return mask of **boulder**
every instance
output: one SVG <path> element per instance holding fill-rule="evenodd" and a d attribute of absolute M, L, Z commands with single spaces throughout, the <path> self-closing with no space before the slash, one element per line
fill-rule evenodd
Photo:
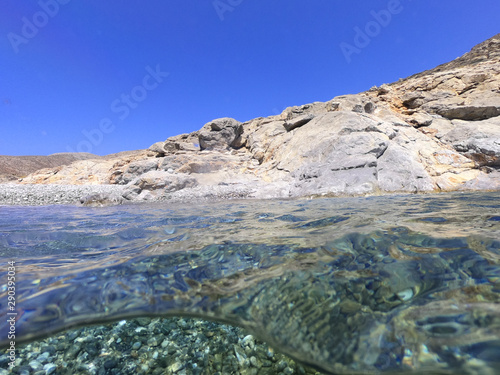
<path fill-rule="evenodd" d="M 287 131 L 290 131 L 294 129 L 304 125 L 314 118 L 315 116 L 312 114 L 305 114 L 300 116 L 299 116 L 285 122 L 283 125 Z"/>
<path fill-rule="evenodd" d="M 80 200 L 80 202 L 83 206 L 100 207 L 115 205 L 120 204 L 124 202 L 124 198 L 119 193 L 115 192 L 110 192 L 108 193 L 96 193 L 83 196 Z"/>
<path fill-rule="evenodd" d="M 327 111 L 350 111 L 360 113 L 368 113 L 370 114 L 374 112 L 377 106 L 372 102 L 370 98 L 364 95 L 357 94 L 355 95 L 345 95 L 336 97 L 326 103 L 326 107 Z"/>
<path fill-rule="evenodd" d="M 436 113 L 448 119 L 458 119 L 474 121 L 486 119 L 498 116 L 500 116 L 500 103 L 498 106 L 485 104 L 480 102 L 474 102 L 470 104 L 457 104 L 435 103 L 427 107 L 427 111 Z M 500 102 L 500 96 L 499 98 L 499 104 Z"/>
<path fill-rule="evenodd" d="M 478 163 L 479 166 L 489 166 L 496 167 L 500 166 L 500 117 L 481 121 L 476 121 L 472 122 L 457 120 L 452 121 L 453 129 L 451 130 L 442 137 L 442 140 L 450 144 L 458 151 Z"/>
<path fill-rule="evenodd" d="M 166 151 L 164 148 L 165 144 L 165 142 L 156 142 L 147 149 L 156 156 L 161 157 L 165 155 Z"/>
<path fill-rule="evenodd" d="M 182 150 L 187 151 L 196 151 L 199 149 L 198 146 L 192 143 L 172 140 L 173 139 L 168 139 L 164 142 L 158 142 L 154 144 L 148 149 L 154 156 L 159 157 L 163 157 L 169 154 L 174 154 Z"/>
<path fill-rule="evenodd" d="M 321 113 L 327 112 L 326 103 L 318 102 L 313 102 L 315 103 L 306 104 L 298 106 L 288 107 L 278 116 L 278 119 L 287 121 L 303 115 L 310 114 L 317 115 Z"/>
<path fill-rule="evenodd" d="M 183 174 L 173 174 L 163 171 L 149 171 L 136 178 L 127 185 L 123 194 L 123 197 L 128 200 L 134 200 L 144 191 L 156 191 L 155 197 L 162 196 L 166 194 L 187 188 L 192 188 L 198 185 L 196 179 Z"/>
<path fill-rule="evenodd" d="M 226 149 L 231 147 L 236 148 L 236 145 L 240 142 L 239 138 L 243 132 L 242 123 L 232 118 L 221 118 L 212 121 L 204 125 L 202 129 L 199 132 L 199 144 L 201 150 Z"/>
<path fill-rule="evenodd" d="M 408 122 L 414 126 L 417 127 L 426 127 L 431 125 L 433 121 L 433 117 L 426 113 L 418 112 L 417 112 L 410 116 Z"/>
<path fill-rule="evenodd" d="M 284 127 L 284 120 L 275 120 L 266 122 L 256 121 L 248 125 L 255 128 L 249 133 L 246 145 L 255 160 L 262 164 L 267 156 L 268 158 L 272 158 L 272 151 L 278 147 L 292 135 L 287 135 L 286 138 L 281 137 L 288 133 Z"/>
<path fill-rule="evenodd" d="M 114 182 L 117 184 L 124 185 L 135 179 L 137 177 L 145 173 L 158 169 L 158 159 L 154 158 L 148 158 L 148 159 L 131 162 L 126 168 L 124 173 L 122 173 L 114 178 Z"/>

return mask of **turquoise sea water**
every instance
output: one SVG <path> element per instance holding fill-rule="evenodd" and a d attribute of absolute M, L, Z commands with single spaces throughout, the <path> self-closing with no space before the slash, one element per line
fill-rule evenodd
<path fill-rule="evenodd" d="M 124 318 L 148 316 L 194 316 L 241 326 L 285 354 L 328 373 L 467 373 L 500 374 L 500 193 L 454 193 L 434 195 L 406 195 L 360 198 L 338 198 L 280 201 L 231 201 L 188 205 L 160 203 L 99 208 L 64 206 L 26 207 L 0 207 L 0 346 L 8 350 L 11 313 L 15 315 L 16 344 L 20 344 L 81 325 L 117 321 Z M 15 261 L 15 309 L 9 303 L 8 266 Z"/>

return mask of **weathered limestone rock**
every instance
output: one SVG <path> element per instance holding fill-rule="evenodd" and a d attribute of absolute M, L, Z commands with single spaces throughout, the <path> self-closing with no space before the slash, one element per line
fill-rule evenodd
<path fill-rule="evenodd" d="M 154 156 L 156 156 L 160 157 L 165 156 L 166 152 L 165 148 L 165 142 L 156 142 L 148 148 L 149 149 L 147 150 L 152 152 Z"/>
<path fill-rule="evenodd" d="M 383 132 L 387 132 L 392 135 L 393 130 L 391 126 L 375 120 L 369 117 L 352 112 L 339 111 L 326 113 L 316 117 L 307 124 L 295 130 L 293 136 L 284 142 L 279 142 L 276 147 L 267 149 L 266 160 L 278 160 L 277 168 L 292 172 L 306 165 L 322 164 L 326 159 L 331 169 L 339 170 L 353 168 L 372 163 L 383 152 L 390 137 Z"/>
<path fill-rule="evenodd" d="M 426 113 L 419 112 L 415 112 L 410 116 L 408 116 L 408 120 L 407 122 L 416 127 L 423 127 L 430 126 L 434 120 L 433 117 Z"/>
<path fill-rule="evenodd" d="M 318 102 L 287 108 L 279 115 L 256 119 L 243 123 L 231 118 L 221 118 L 207 123 L 198 131 L 173 137 L 154 144 L 147 150 L 77 162 L 69 165 L 39 171 L 25 178 L 22 183 L 125 184 L 123 198 L 129 200 L 217 198 L 269 198 L 326 195 L 356 195 L 398 192 L 417 192 L 483 189 L 500 189 L 500 34 L 474 48 L 459 59 L 389 85 L 385 84 L 360 94 L 338 96 L 326 102 Z M 83 197 L 83 204 L 106 204 L 117 197 L 96 196 Z"/>
<path fill-rule="evenodd" d="M 438 114 L 449 119 L 459 119 L 473 121 L 481 120 L 495 117 L 500 115 L 500 95 L 496 95 L 498 98 L 491 98 L 492 103 L 495 99 L 498 105 L 490 105 L 485 101 L 481 100 L 471 101 L 465 101 L 457 103 L 455 100 L 441 102 L 437 102 L 423 106 L 423 108 L 429 112 Z"/>
<path fill-rule="evenodd" d="M 377 166 L 379 188 L 383 191 L 390 192 L 396 192 L 400 191 L 409 192 L 418 192 L 433 191 L 435 187 L 429 175 L 421 163 L 419 163 L 418 156 L 415 151 L 409 150 L 392 142 L 388 147 L 384 154 L 379 158 Z"/>
<path fill-rule="evenodd" d="M 148 148 L 149 156 L 163 157 L 167 155 L 179 153 L 181 151 L 198 151 L 200 148 L 198 142 L 198 132 L 182 134 L 168 138 L 165 142 L 157 142 Z"/>
<path fill-rule="evenodd" d="M 314 118 L 314 114 L 306 114 L 297 117 L 285 122 L 283 125 L 287 131 L 290 131 L 301 126 L 306 124 L 308 122 Z"/>
<path fill-rule="evenodd" d="M 138 176 L 148 172 L 153 171 L 158 169 L 158 160 L 155 158 L 151 159 L 139 160 L 131 163 L 125 168 L 125 172 L 116 177 L 114 183 L 121 184 L 123 185 L 128 183 L 135 179 Z"/>
<path fill-rule="evenodd" d="M 250 123 L 249 126 L 256 127 L 248 134 L 247 147 L 257 161 L 261 164 L 263 163 L 268 151 L 272 152 L 274 148 L 278 147 L 283 140 L 281 136 L 285 134 L 287 130 L 283 127 L 285 122 L 281 120 L 271 121 L 265 122 L 257 121 L 254 123 Z M 290 134 L 287 138 L 292 137 Z"/>
<path fill-rule="evenodd" d="M 174 192 L 181 189 L 194 187 L 198 184 L 195 179 L 183 174 L 173 174 L 163 171 L 149 171 L 139 176 L 126 186 L 123 196 L 128 200 L 144 200 L 162 196 L 166 193 Z M 153 192 L 156 194 L 145 194 L 145 192 Z"/>
<path fill-rule="evenodd" d="M 442 138 L 442 140 L 452 145 L 455 149 L 476 162 L 481 166 L 500 167 L 500 117 L 481 121 L 470 122 L 458 120 L 452 121 L 453 129 L 446 133 Z"/>
<path fill-rule="evenodd" d="M 300 106 L 288 107 L 280 114 L 276 120 L 284 120 L 286 121 L 294 119 L 294 118 L 308 114 L 316 114 L 328 111 L 326 108 L 326 103 L 318 102 L 313 102 L 315 103 L 305 104 Z"/>
<path fill-rule="evenodd" d="M 290 195 L 296 197 L 311 195 L 359 195 L 372 193 L 376 191 L 377 185 L 376 168 L 372 167 L 368 167 L 345 170 L 330 170 L 328 165 L 317 165 L 317 166 L 296 171 L 297 178 L 293 185 Z"/>
<path fill-rule="evenodd" d="M 330 101 L 326 103 L 326 107 L 327 111 L 350 111 L 358 113 L 368 113 L 370 114 L 374 112 L 377 106 L 367 97 L 363 95 L 345 95 L 343 96 L 339 96 L 334 98 Z"/>

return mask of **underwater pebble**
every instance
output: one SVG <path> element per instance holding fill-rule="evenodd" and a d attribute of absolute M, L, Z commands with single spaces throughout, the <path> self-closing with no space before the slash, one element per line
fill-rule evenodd
<path fill-rule="evenodd" d="M 142 345 L 142 343 L 140 342 L 136 342 L 132 345 L 132 349 L 134 350 L 138 350 Z"/>
<path fill-rule="evenodd" d="M 304 374 L 296 365 L 294 361 L 279 353 L 275 353 L 266 343 L 260 342 L 240 328 L 188 318 L 177 319 L 173 318 L 163 319 L 156 318 L 145 320 L 134 319 L 104 326 L 86 327 L 67 332 L 63 335 L 19 346 L 17 374 L 23 372 L 30 375 L 86 374 L 105 375 L 130 375 L 134 374 L 149 375 L 200 375 L 209 374 L 274 375 L 291 371 L 291 374 L 322 375 L 315 370 L 306 369 Z M 39 363 L 38 370 L 33 370 L 29 364 L 34 361 Z M 79 339 L 77 344 L 66 339 L 70 336 Z M 137 328 L 142 328 L 138 337 Z"/>
<path fill-rule="evenodd" d="M 47 363 L 49 364 L 44 365 L 43 370 L 44 370 L 46 375 L 50 375 L 50 374 L 54 373 L 57 368 L 57 366 L 56 365 L 52 363 Z"/>
<path fill-rule="evenodd" d="M 168 370 L 174 373 L 178 372 L 179 371 L 184 368 L 184 365 L 182 363 L 176 362 L 175 363 L 170 366 L 169 366 Z"/>
<path fill-rule="evenodd" d="M 154 347 L 158 346 L 158 342 L 156 338 L 157 337 L 153 337 L 147 340 L 147 345 L 150 347 Z"/>
<path fill-rule="evenodd" d="M 68 334 L 68 341 L 73 341 L 79 336 L 79 332 L 77 331 L 73 331 Z"/>
<path fill-rule="evenodd" d="M 256 357 L 255 356 L 251 356 L 253 357 L 250 357 L 250 364 L 255 367 L 260 367 Z"/>
<path fill-rule="evenodd" d="M 148 333 L 148 332 L 147 328 L 146 328 L 142 326 L 137 328 L 136 327 L 135 332 L 143 335 Z"/>
<path fill-rule="evenodd" d="M 252 349 L 256 348 L 255 347 L 255 340 L 252 335 L 248 335 L 244 337 L 242 341 L 243 345 L 250 347 Z"/>
<path fill-rule="evenodd" d="M 407 301 L 411 299 L 414 295 L 414 293 L 412 289 L 410 288 L 407 289 L 402 291 L 396 294 L 402 301 Z"/>
<path fill-rule="evenodd" d="M 269 360 L 265 359 L 263 360 L 262 361 L 262 367 L 270 367 L 272 366 L 272 362 Z"/>
<path fill-rule="evenodd" d="M 234 345 L 234 351 L 237 359 L 240 364 L 243 364 L 247 358 L 247 357 L 242 348 L 237 345 Z"/>
<path fill-rule="evenodd" d="M 47 345 L 42 347 L 42 350 L 45 354 L 45 352 L 49 353 L 49 356 L 54 354 L 56 351 L 56 346 L 51 344 L 52 345 Z M 54 343 L 55 344 L 58 342 Z M 55 341 L 57 341 L 56 339 Z"/>
<path fill-rule="evenodd" d="M 150 324 L 151 322 L 151 318 L 147 318 L 145 317 L 143 318 L 136 318 L 135 321 L 141 326 L 145 326 Z"/>
<path fill-rule="evenodd" d="M 166 339 L 162 341 L 161 346 L 162 348 L 166 348 L 169 344 L 169 341 L 170 340 Z"/>
<path fill-rule="evenodd" d="M 0 356 L 0 366 L 2 366 L 3 368 L 3 366 L 7 367 L 9 362 L 10 362 L 10 360 L 8 356 L 7 355 L 4 355 Z"/>
<path fill-rule="evenodd" d="M 45 352 L 43 353 L 37 357 L 37 361 L 41 362 L 42 363 L 48 362 L 47 361 L 50 356 L 50 353 L 49 352 Z"/>
<path fill-rule="evenodd" d="M 266 353 L 267 357 L 271 359 L 274 357 L 274 350 L 270 347 L 268 347 Z"/>
<path fill-rule="evenodd" d="M 277 368 L 277 370 L 282 371 L 280 370 L 284 370 L 287 366 L 288 365 L 286 361 L 282 360 L 281 359 L 278 363 Z"/>
<path fill-rule="evenodd" d="M 110 369 L 116 367 L 117 363 L 118 362 L 114 359 L 109 359 L 105 361 L 103 365 L 105 367 L 103 368 Z"/>
<path fill-rule="evenodd" d="M 30 367 L 34 370 L 40 370 L 42 368 L 42 364 L 40 362 L 36 361 L 30 361 L 29 363 Z"/>

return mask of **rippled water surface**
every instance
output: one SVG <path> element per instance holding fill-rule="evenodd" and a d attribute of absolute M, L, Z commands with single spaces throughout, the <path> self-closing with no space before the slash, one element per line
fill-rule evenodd
<path fill-rule="evenodd" d="M 380 372 L 413 373 L 500 373 L 500 195 L 496 193 L 456 193 L 451 194 L 281 201 L 239 201 L 186 205 L 161 203 L 100 208 L 61 206 L 33 207 L 0 207 L 0 346 L 8 346 L 7 261 L 16 261 L 16 338 L 18 342 L 32 340 L 83 324 L 107 322 L 135 316 L 195 316 L 242 326 L 274 347 L 298 360 L 330 373 L 363 373 Z"/>

